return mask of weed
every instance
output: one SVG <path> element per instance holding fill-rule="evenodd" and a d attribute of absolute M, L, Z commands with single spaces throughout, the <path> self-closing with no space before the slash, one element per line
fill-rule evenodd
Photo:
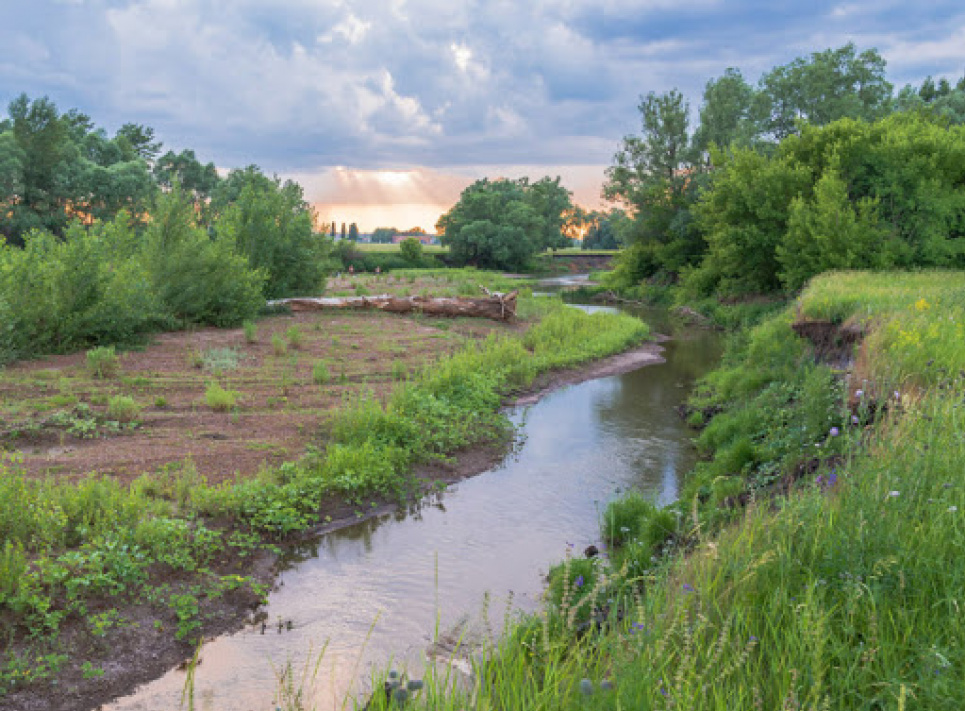
<path fill-rule="evenodd" d="M 325 361 L 318 361 L 313 365 L 312 372 L 312 379 L 315 384 L 320 385 L 327 384 L 331 379 L 331 374 L 328 365 Z"/>
<path fill-rule="evenodd" d="M 271 342 L 274 355 L 279 356 L 279 357 L 287 354 L 288 346 L 282 335 L 276 333 L 272 335 Z"/>
<path fill-rule="evenodd" d="M 119 361 L 114 346 L 103 346 L 86 351 L 86 363 L 87 369 L 94 378 L 110 378 L 117 374 L 119 367 Z"/>
<path fill-rule="evenodd" d="M 208 406 L 216 411 L 227 411 L 236 407 L 237 401 L 240 394 L 237 392 L 224 389 L 219 383 L 213 382 L 207 388 L 205 394 L 205 401 Z"/>
<path fill-rule="evenodd" d="M 253 321 L 245 320 L 242 325 L 246 342 L 250 344 L 257 342 L 258 333 L 257 332 L 257 326 Z"/>
<path fill-rule="evenodd" d="M 218 374 L 228 371 L 236 370 L 239 367 L 242 356 L 235 348 L 216 348 L 205 350 L 201 355 L 201 368 L 207 372 Z"/>
<path fill-rule="evenodd" d="M 286 336 L 289 346 L 293 349 L 299 349 L 303 343 L 303 338 L 301 330 L 296 326 L 291 326 L 286 332 Z"/>
<path fill-rule="evenodd" d="M 128 396 L 118 395 L 110 398 L 108 404 L 107 415 L 112 419 L 122 423 L 132 422 L 136 419 L 142 408 L 134 399 Z"/>

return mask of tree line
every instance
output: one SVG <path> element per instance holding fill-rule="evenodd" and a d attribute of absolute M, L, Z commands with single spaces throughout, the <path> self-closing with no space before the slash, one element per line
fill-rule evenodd
<path fill-rule="evenodd" d="M 689 104 L 678 90 L 645 95 L 639 105 L 641 132 L 624 138 L 607 173 L 604 194 L 628 211 L 620 235 L 630 245 L 620 257 L 614 282 L 629 286 L 648 279 L 682 283 L 694 293 L 735 295 L 797 290 L 813 275 L 829 269 L 934 266 L 965 267 L 965 77 L 956 83 L 926 79 L 920 87 L 906 86 L 896 94 L 885 76 L 885 60 L 873 49 L 859 52 L 851 44 L 802 57 L 764 73 L 754 87 L 734 68 L 706 83 L 697 126 L 691 131 Z"/>
<path fill-rule="evenodd" d="M 152 330 L 195 324 L 234 325 L 257 314 L 267 298 L 320 293 L 329 267 L 330 241 L 314 232 L 314 216 L 298 184 L 266 175 L 254 165 L 220 176 L 212 163 L 202 164 L 192 150 L 162 152 L 151 128 L 127 123 L 112 136 L 76 110 L 61 114 L 49 98 L 31 100 L 23 94 L 11 102 L 6 118 L 0 119 L 0 353 L 0 361 L 42 353 L 61 352 L 99 343 L 126 343 Z"/>

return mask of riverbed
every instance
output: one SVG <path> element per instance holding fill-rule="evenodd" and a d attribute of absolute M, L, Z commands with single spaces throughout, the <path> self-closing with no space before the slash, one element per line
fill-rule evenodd
<path fill-rule="evenodd" d="M 515 408 L 509 414 L 518 431 L 517 446 L 500 464 L 478 476 L 460 482 L 408 509 L 382 515 L 325 535 L 294 550 L 263 613 L 240 632 L 205 642 L 194 680 L 195 707 L 207 711 L 274 709 L 280 676 L 290 664 L 296 680 L 320 659 L 312 687 L 318 709 L 340 708 L 344 699 L 366 699 L 373 671 L 397 665 L 417 676 L 435 639 L 448 637 L 468 645 L 487 634 L 497 634 L 507 613 L 535 610 L 544 588 L 546 570 L 571 550 L 578 554 L 591 543 L 600 546 L 598 520 L 607 503 L 628 489 L 636 489 L 663 505 L 676 499 L 681 477 L 694 465 L 692 434 L 674 413 L 697 379 L 717 363 L 721 347 L 719 334 L 676 325 L 660 312 L 639 313 L 654 329 L 674 336 L 664 345 L 666 362 L 619 375 L 593 380 L 553 392 L 531 406 Z M 104 708 L 110 711 L 166 711 L 180 707 L 186 672 L 175 670 Z"/>

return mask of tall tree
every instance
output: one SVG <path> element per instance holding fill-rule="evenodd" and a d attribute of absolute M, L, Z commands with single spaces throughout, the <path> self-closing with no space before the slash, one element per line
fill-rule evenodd
<path fill-rule="evenodd" d="M 737 68 L 728 68 L 722 76 L 707 82 L 700 111 L 700 120 L 694 136 L 694 147 L 708 158 L 711 145 L 725 149 L 733 144 L 743 147 L 750 145 L 756 136 L 757 129 L 753 114 L 755 91 L 745 80 Z"/>
<path fill-rule="evenodd" d="M 357 224 L 353 222 L 349 226 L 348 237 L 350 241 L 357 242 L 359 238 L 359 230 Z"/>

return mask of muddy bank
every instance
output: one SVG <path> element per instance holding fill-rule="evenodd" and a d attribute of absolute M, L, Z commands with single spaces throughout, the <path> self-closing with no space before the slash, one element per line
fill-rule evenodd
<path fill-rule="evenodd" d="M 89 610 L 92 615 L 115 607 L 125 623 L 109 630 L 104 638 L 93 639 L 77 625 L 66 625 L 61 639 L 67 658 L 55 684 L 43 682 L 0 698 L 0 708 L 21 711 L 68 711 L 93 709 L 109 701 L 132 692 L 139 685 L 159 677 L 192 656 L 194 645 L 176 640 L 177 618 L 169 606 L 142 601 L 120 606 L 107 597 Z M 501 441 L 490 442 L 456 453 L 447 460 L 421 465 L 414 473 L 413 501 L 447 484 L 486 472 L 504 458 L 514 445 L 509 435 Z M 645 365 L 663 362 L 660 345 L 651 343 L 579 368 L 542 375 L 530 391 L 509 400 L 507 405 L 530 404 L 560 388 L 596 378 L 627 372 Z M 248 590 L 237 590 L 214 600 L 202 601 L 203 634 L 206 639 L 236 631 L 250 624 L 262 625 L 256 613 L 258 596 Z M 324 501 L 319 512 L 320 526 L 289 541 L 296 542 L 346 527 L 399 508 L 398 502 L 375 500 L 375 506 L 357 507 L 335 499 Z M 263 551 L 243 560 L 236 557 L 211 562 L 212 573 L 249 575 L 267 587 L 273 585 L 284 567 L 278 554 Z M 167 584 L 174 591 L 188 588 L 192 581 L 159 577 L 152 587 Z M 89 679 L 91 669 L 103 670 L 103 674 Z"/>

